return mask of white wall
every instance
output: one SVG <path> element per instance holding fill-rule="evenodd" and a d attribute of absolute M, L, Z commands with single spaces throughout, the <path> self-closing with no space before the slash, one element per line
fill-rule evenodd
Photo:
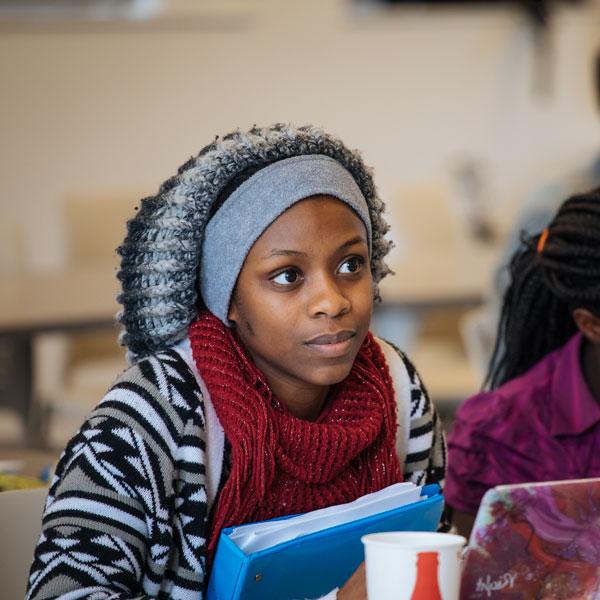
<path fill-rule="evenodd" d="M 0 218 L 23 228 L 28 262 L 33 269 L 60 265 L 64 251 L 59 205 L 71 194 L 130 191 L 135 198 L 152 192 L 176 167 L 218 133 L 276 121 L 313 122 L 341 135 L 349 145 L 361 148 L 368 162 L 375 167 L 380 189 L 389 202 L 398 187 L 424 181 L 449 183 L 451 168 L 461 156 L 483 160 L 489 176 L 490 194 L 497 207 L 509 207 L 540 177 L 545 179 L 584 160 L 598 145 L 599 122 L 591 92 L 590 59 L 600 40 L 600 12 L 596 4 L 559 10 L 551 34 L 554 55 L 550 88 L 545 95 L 534 93 L 535 59 L 531 33 L 519 11 L 506 9 L 440 10 L 404 9 L 388 13 L 350 11 L 348 2 L 315 0 L 296 3 L 267 0 L 238 5 L 243 17 L 231 27 L 121 27 L 69 29 L 65 27 L 2 29 L 0 35 Z M 205 9 L 215 3 L 197 3 Z"/>

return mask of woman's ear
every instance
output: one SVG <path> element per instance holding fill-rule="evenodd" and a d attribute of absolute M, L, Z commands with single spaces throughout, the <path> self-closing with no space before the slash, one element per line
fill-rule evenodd
<path fill-rule="evenodd" d="M 241 317 L 241 307 L 238 296 L 237 291 L 237 285 L 231 296 L 227 317 L 231 327 L 237 327 L 239 320 Z"/>
<path fill-rule="evenodd" d="M 573 313 L 573 318 L 579 331 L 591 342 L 598 344 L 600 344 L 600 318 L 589 310 L 582 308 L 576 308 Z"/>
<path fill-rule="evenodd" d="M 231 301 L 227 317 L 228 317 L 229 322 L 233 325 L 235 325 L 238 317 L 238 309 L 237 304 L 235 300 L 235 296 L 234 296 Z"/>

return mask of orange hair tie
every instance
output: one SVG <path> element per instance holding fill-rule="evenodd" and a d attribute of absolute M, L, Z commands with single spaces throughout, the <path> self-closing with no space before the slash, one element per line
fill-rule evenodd
<path fill-rule="evenodd" d="M 537 248 L 537 253 L 540 254 L 543 252 L 547 239 L 549 235 L 549 229 L 545 228 L 541 234 L 538 241 Z"/>

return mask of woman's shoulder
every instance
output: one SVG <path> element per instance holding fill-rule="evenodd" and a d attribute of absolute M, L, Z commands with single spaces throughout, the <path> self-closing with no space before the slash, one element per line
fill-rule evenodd
<path fill-rule="evenodd" d="M 561 347 L 545 356 L 524 373 L 507 381 L 498 387 L 492 390 L 481 391 L 473 395 L 463 402 L 456 414 L 457 420 L 488 430 L 495 426 L 499 427 L 507 422 L 523 421 L 522 428 L 528 424 L 535 425 L 539 422 L 546 423 L 552 410 L 553 396 L 553 382 L 565 350 Z"/>
<path fill-rule="evenodd" d="M 411 407 L 410 412 L 411 416 L 422 415 L 431 410 L 429 396 L 415 366 L 405 353 L 392 342 L 375 336 L 375 339 L 382 351 L 388 367 L 396 393 L 397 399 L 406 396 L 410 399 L 409 403 Z"/>
<path fill-rule="evenodd" d="M 377 336 L 373 336 L 376 342 L 382 351 L 389 369 L 393 378 L 398 377 L 405 379 L 409 382 L 413 382 L 420 381 L 415 366 L 405 353 L 396 346 L 393 342 Z"/>
<path fill-rule="evenodd" d="M 467 399 L 458 409 L 448 441 L 450 453 L 456 456 L 460 453 L 462 462 L 469 465 L 471 470 L 485 471 L 491 469 L 490 462 L 503 464 L 505 471 L 513 473 L 511 480 L 518 481 L 523 480 L 522 472 L 528 472 L 530 477 L 537 471 L 540 476 L 542 466 L 546 465 L 545 455 L 556 446 L 550 433 L 551 413 L 547 385 L 542 379 L 528 385 L 522 380 L 506 384 L 494 390 L 480 392 Z"/>
<path fill-rule="evenodd" d="M 156 383 L 164 381 L 179 381 L 192 386 L 196 380 L 187 355 L 189 344 L 189 340 L 185 340 L 162 351 L 150 354 L 139 359 L 122 372 L 118 378 L 117 381 L 126 376 L 133 376 L 145 378 Z"/>
<path fill-rule="evenodd" d="M 553 463 L 560 449 L 553 437 L 549 433 L 549 408 L 547 382 L 541 377 L 534 382 L 521 377 L 495 389 L 478 393 L 465 400 L 457 411 L 448 439 L 449 457 L 449 467 L 445 493 L 449 505 L 457 509 L 474 514 L 485 491 L 499 484 L 558 478 Z"/>
<path fill-rule="evenodd" d="M 486 390 L 475 394 L 463 402 L 456 414 L 456 421 L 463 426 L 468 425 L 470 429 L 485 431 L 487 436 L 497 429 L 502 429 L 502 435 L 506 435 L 506 425 L 512 423 L 519 423 L 520 430 L 528 425 L 537 426 L 538 422 L 545 422 L 548 416 L 550 392 L 550 388 L 552 380 L 551 373 L 546 369 L 537 368 L 535 372 L 535 377 L 531 377 L 531 372 L 507 382 L 494 390 Z"/>
<path fill-rule="evenodd" d="M 181 431 L 193 413 L 203 413 L 203 395 L 196 376 L 191 366 L 185 358 L 185 353 L 180 346 L 173 346 L 167 350 L 146 356 L 130 366 L 118 376 L 94 412 L 99 413 L 132 423 L 145 423 L 153 426 L 158 422 L 167 423 L 171 429 Z"/>

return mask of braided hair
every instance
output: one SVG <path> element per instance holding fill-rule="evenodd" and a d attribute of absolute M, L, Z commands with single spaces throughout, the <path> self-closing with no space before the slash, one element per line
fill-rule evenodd
<path fill-rule="evenodd" d="M 320 154 L 333 158 L 350 172 L 366 200 L 372 227 L 371 271 L 375 285 L 390 271 L 383 260 L 392 243 L 384 237 L 389 228 L 382 216 L 384 205 L 377 195 L 371 171 L 364 163 L 359 153 L 346 147 L 339 139 L 313 126 L 295 127 L 282 124 L 264 128 L 255 127 L 246 132 L 236 131 L 217 139 L 183 164 L 175 175 L 164 182 L 156 195 L 143 199 L 138 214 L 127 223 L 127 236 L 118 251 L 121 257 L 121 267 L 118 274 L 123 289 L 117 300 L 124 306 L 117 317 L 122 326 L 119 342 L 128 348 L 128 359 L 132 361 L 163 350 L 185 338 L 189 325 L 199 311 L 198 274 L 205 226 L 224 199 L 246 178 L 260 169 L 280 160 L 301 155 Z M 375 298 L 379 297 L 376 285 Z"/>
<path fill-rule="evenodd" d="M 600 317 L 600 188 L 587 193 L 573 196 L 563 203 L 547 229 L 540 234 L 522 239 L 522 246 L 513 256 L 510 265 L 511 282 L 505 294 L 494 351 L 484 385 L 493 389 L 525 372 L 547 354 L 565 344 L 578 330 L 572 315 L 575 308 L 585 308 Z"/>

